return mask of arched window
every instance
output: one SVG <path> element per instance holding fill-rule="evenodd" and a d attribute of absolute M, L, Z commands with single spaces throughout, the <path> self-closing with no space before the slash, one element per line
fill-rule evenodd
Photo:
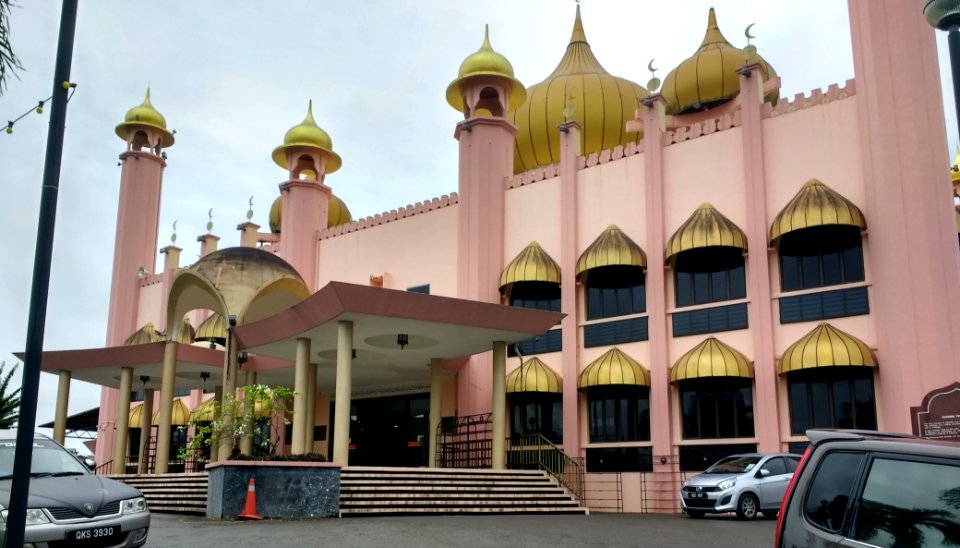
<path fill-rule="evenodd" d="M 562 411 L 562 394 L 530 392 L 508 393 L 508 401 L 511 413 L 511 436 L 520 436 L 530 434 L 540 434 L 550 441 L 558 444 L 563 442 Z"/>
<path fill-rule="evenodd" d="M 590 442 L 650 441 L 650 431 L 649 386 L 609 385 L 607 386 L 594 386 L 586 389 L 589 413 Z"/>
<path fill-rule="evenodd" d="M 576 275 L 586 288 L 585 295 L 588 320 L 642 313 L 646 311 L 645 280 L 646 255 L 640 247 L 615 225 L 611 224 L 587 248 L 578 259 L 576 266 Z"/>
<path fill-rule="evenodd" d="M 781 287 L 783 291 L 791 291 L 863 281 L 865 279 L 861 233 L 859 227 L 846 225 L 827 225 L 800 229 L 783 235 L 780 239 L 779 253 L 780 257 Z"/>
<path fill-rule="evenodd" d="M 561 303 L 560 300 L 560 285 L 550 282 L 524 281 L 514 283 L 511 289 L 509 302 L 511 306 L 520 307 L 559 312 Z"/>
<path fill-rule="evenodd" d="M 873 378 L 873 369 L 869 367 L 829 367 L 804 370 L 788 373 L 787 378 L 790 406 L 791 430 L 794 435 L 803 435 L 809 428 L 847 428 L 873 430 L 877 429 L 876 406 Z"/>
<path fill-rule="evenodd" d="M 708 247 L 681 252 L 677 255 L 675 267 L 676 291 L 676 305 L 679 307 L 746 298 L 746 291 L 744 257 L 741 249 L 730 247 Z"/>
<path fill-rule="evenodd" d="M 752 437 L 754 433 L 752 390 L 752 379 L 735 377 L 714 377 L 680 381 L 680 392 L 683 432 L 683 439 Z"/>

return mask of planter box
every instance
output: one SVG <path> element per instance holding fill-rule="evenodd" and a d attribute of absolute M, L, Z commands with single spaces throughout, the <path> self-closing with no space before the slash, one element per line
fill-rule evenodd
<path fill-rule="evenodd" d="M 234 519 L 244 511 L 250 478 L 255 479 L 256 513 L 264 518 L 305 519 L 337 517 L 340 506 L 340 465 L 325 462 L 223 461 L 209 464 L 205 467 L 209 474 L 206 517 L 216 519 Z"/>

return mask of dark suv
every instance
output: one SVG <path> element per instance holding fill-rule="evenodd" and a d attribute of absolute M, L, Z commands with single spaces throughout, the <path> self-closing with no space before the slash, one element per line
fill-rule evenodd
<path fill-rule="evenodd" d="M 960 443 L 930 440 L 906 435 L 860 431 L 811 430 L 807 432 L 810 445 L 784 497 L 776 532 L 776 547 L 874 546 L 913 547 L 940 546 L 960 546 Z"/>

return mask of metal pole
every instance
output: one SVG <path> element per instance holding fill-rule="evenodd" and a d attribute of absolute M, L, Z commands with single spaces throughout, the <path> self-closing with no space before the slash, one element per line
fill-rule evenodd
<path fill-rule="evenodd" d="M 24 531 L 29 490 L 30 472 L 37 403 L 54 231 L 68 93 L 70 76 L 78 0 L 63 0 L 52 97 L 52 104 L 45 159 L 31 296 L 28 321 L 14 466 L 7 520 L 5 546 L 20 548 L 24 543 Z"/>
<path fill-rule="evenodd" d="M 958 130 L 960 130 L 960 27 L 957 25 L 951 25 L 948 31 L 948 42 L 951 64 L 951 68 L 953 84 L 955 113 L 958 123 Z"/>

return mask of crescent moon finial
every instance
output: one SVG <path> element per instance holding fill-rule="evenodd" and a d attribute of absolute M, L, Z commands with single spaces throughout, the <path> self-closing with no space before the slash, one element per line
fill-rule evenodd
<path fill-rule="evenodd" d="M 208 222 L 206 225 L 206 227 L 209 234 L 212 230 L 213 226 L 212 218 L 212 214 L 213 208 L 210 208 L 208 212 Z"/>
<path fill-rule="evenodd" d="M 647 68 L 651 73 L 655 73 L 655 71 L 659 69 L 653 66 L 653 64 L 656 58 L 652 58 L 648 64 Z"/>
<path fill-rule="evenodd" d="M 746 28 L 744 34 L 748 41 L 748 44 L 750 39 L 756 38 L 756 36 L 750 34 L 750 29 L 756 24 L 754 23 L 750 23 Z"/>
<path fill-rule="evenodd" d="M 253 215 L 253 208 L 252 210 L 254 196 L 251 196 L 248 201 L 249 205 L 249 209 L 246 213 L 246 217 L 249 222 L 252 219 Z"/>
<path fill-rule="evenodd" d="M 175 244 L 177 237 L 176 231 L 177 227 L 177 223 L 176 219 L 173 223 L 173 232 L 171 236 L 171 244 Z"/>

